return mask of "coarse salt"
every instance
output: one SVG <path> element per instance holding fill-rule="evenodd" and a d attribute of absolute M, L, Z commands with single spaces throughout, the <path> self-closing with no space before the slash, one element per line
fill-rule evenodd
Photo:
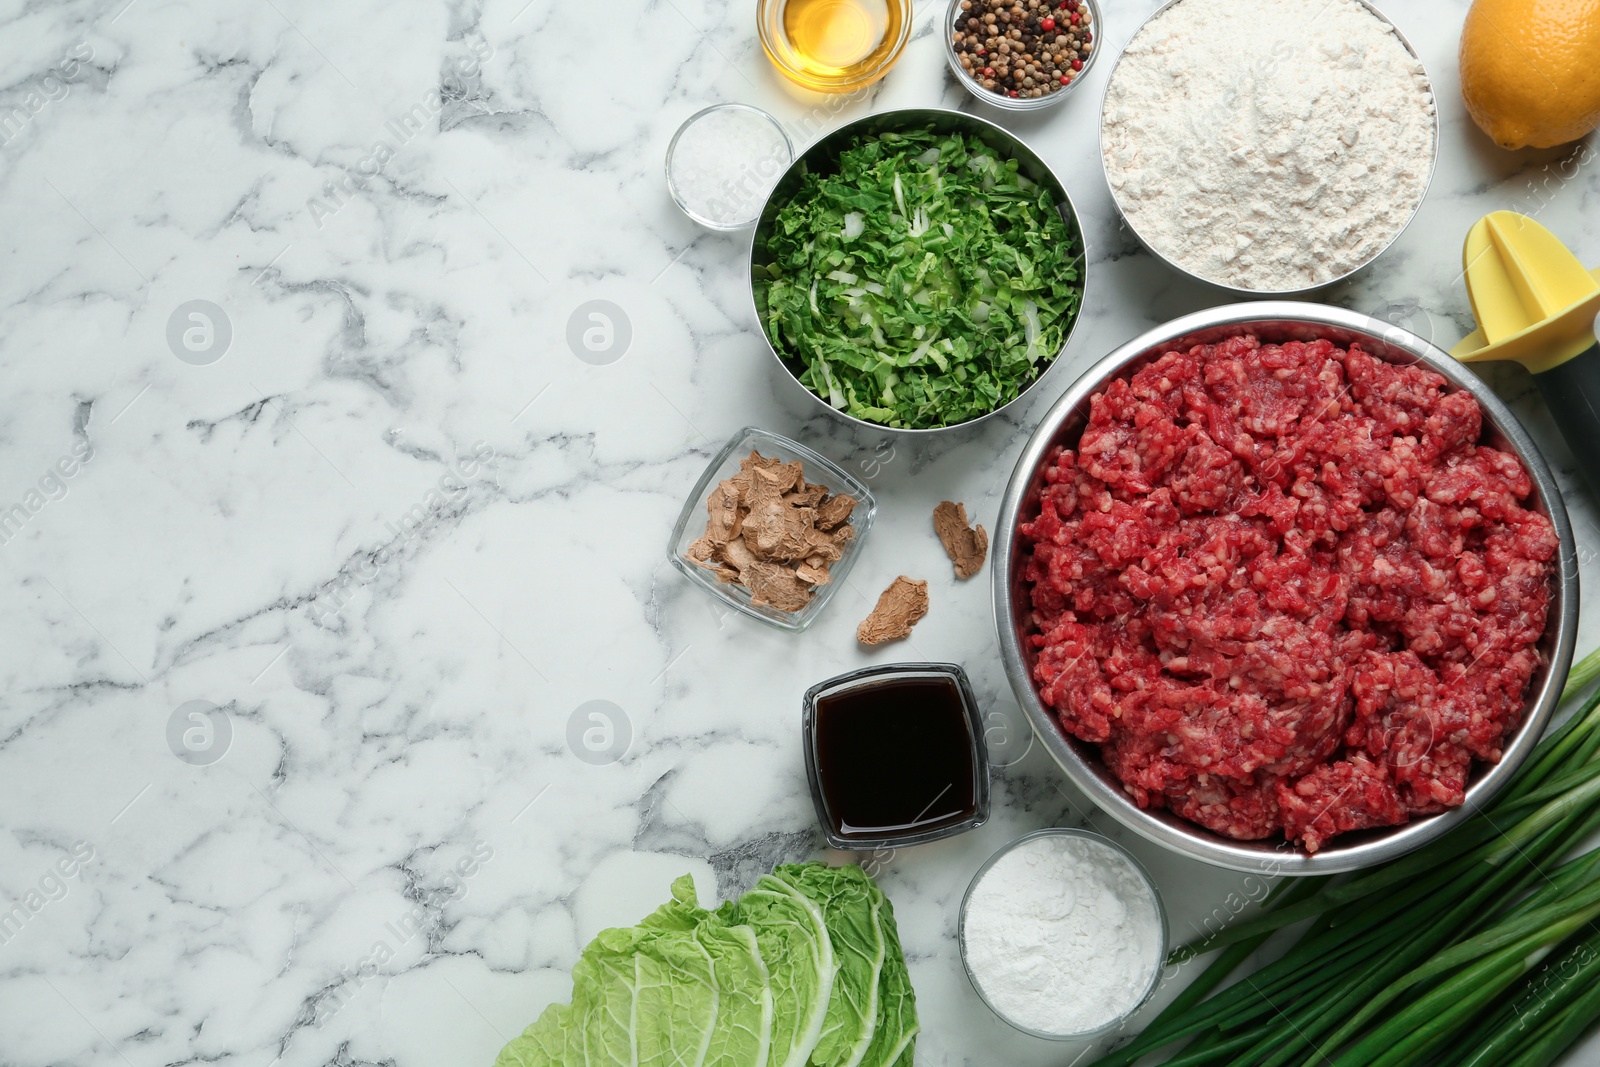
<path fill-rule="evenodd" d="M 770 114 L 740 105 L 722 105 L 693 116 L 680 130 L 668 154 L 668 180 L 680 205 L 698 221 L 718 228 L 735 228 L 754 221 L 774 184 L 791 159 L 792 151 L 786 136 Z"/>
<path fill-rule="evenodd" d="M 1139 1006 L 1154 984 L 1164 948 L 1163 919 L 1154 894 L 1142 873 L 1116 848 L 1092 837 L 1060 833 L 1026 838 L 994 861 L 969 891 L 962 926 L 962 948 L 968 969 L 990 1006 L 1012 1023 L 1040 1034 L 1063 1036 L 1090 1033 L 1112 1024 Z"/>

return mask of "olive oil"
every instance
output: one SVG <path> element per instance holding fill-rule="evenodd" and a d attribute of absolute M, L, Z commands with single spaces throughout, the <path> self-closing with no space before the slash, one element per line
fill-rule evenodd
<path fill-rule="evenodd" d="M 785 5 L 783 21 L 785 35 L 798 53 L 811 63 L 827 69 L 843 71 L 867 58 L 884 39 L 888 25 L 888 4 L 879 0 L 791 0 Z"/>
<path fill-rule="evenodd" d="M 799 85 L 819 91 L 848 91 L 870 83 L 886 72 L 896 52 L 904 43 L 908 0 L 765 0 L 763 16 L 763 42 L 776 66 Z"/>

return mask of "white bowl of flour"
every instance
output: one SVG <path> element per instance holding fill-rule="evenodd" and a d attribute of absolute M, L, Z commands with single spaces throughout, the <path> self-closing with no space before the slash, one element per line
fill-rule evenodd
<path fill-rule="evenodd" d="M 1304 295 L 1336 283 L 1371 263 L 1399 237 L 1421 205 L 1433 175 L 1439 144 L 1439 121 L 1430 79 L 1414 49 L 1385 17 L 1364 0 L 1174 0 L 1148 19 L 1127 45 L 1110 75 L 1102 107 L 1101 155 L 1114 201 L 1139 240 L 1157 257 L 1196 278 L 1238 293 L 1265 296 Z"/>
<path fill-rule="evenodd" d="M 1021 837 L 995 854 L 976 874 L 961 905 L 959 939 L 961 957 L 975 991 L 1000 1018 L 1021 1031 L 1047 1039 L 1081 1039 L 1102 1034 L 1118 1026 L 1143 1005 L 1157 985 L 1166 951 L 1167 933 L 1165 913 L 1148 872 L 1121 847 L 1100 836 L 1073 829 L 1045 829 Z"/>

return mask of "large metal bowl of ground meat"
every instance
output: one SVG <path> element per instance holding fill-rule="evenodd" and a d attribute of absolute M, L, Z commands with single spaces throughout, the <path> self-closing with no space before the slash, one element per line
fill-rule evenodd
<path fill-rule="evenodd" d="M 1569 672 L 1577 627 L 1578 577 L 1572 530 L 1555 481 L 1524 428 L 1484 383 L 1438 348 L 1403 329 L 1345 310 L 1295 301 L 1230 305 L 1181 318 L 1136 338 L 1094 365 L 1048 412 L 1022 453 L 1000 509 L 994 571 L 995 612 L 1007 676 L 1041 744 L 1091 801 L 1135 832 L 1176 852 L 1225 868 L 1271 875 L 1328 875 L 1360 869 L 1398 857 L 1444 834 L 1490 800 L 1515 775 L 1545 729 Z"/>

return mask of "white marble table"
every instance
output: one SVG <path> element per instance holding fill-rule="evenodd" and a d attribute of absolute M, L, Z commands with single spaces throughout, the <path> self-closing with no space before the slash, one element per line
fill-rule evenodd
<path fill-rule="evenodd" d="M 991 709 L 1017 714 L 999 667 L 984 580 L 957 586 L 927 527 L 934 502 L 961 499 L 987 524 L 1039 404 L 960 442 L 893 446 L 817 416 L 773 377 L 746 304 L 743 238 L 702 234 L 668 202 L 660 161 L 677 122 L 713 101 L 754 102 L 804 131 L 896 105 L 977 106 L 947 76 L 927 0 L 903 62 L 875 92 L 843 109 L 788 94 L 754 43 L 754 3 L 687 0 L 609 5 L 518 0 L 112 2 L 6 5 L 0 15 L 0 369 L 0 513 L 22 505 L 1 546 L 0 907 L 24 906 L 0 933 L 0 1064 L 363 1064 L 481 1067 L 566 984 L 578 948 L 602 926 L 638 919 L 687 870 L 707 897 L 737 891 L 772 863 L 819 854 L 798 744 L 798 694 L 813 681 L 870 662 L 916 657 L 964 662 Z M 796 436 L 872 477 L 885 509 L 849 590 L 799 639 L 718 612 L 664 563 L 665 533 L 713 448 L 746 423 Z M 1457 97 L 1454 47 L 1466 0 L 1407 0 L 1392 12 L 1435 74 L 1445 119 L 1440 171 L 1422 215 L 1378 267 L 1327 299 L 1365 312 L 1387 311 L 1446 345 L 1471 328 L 1456 265 L 1465 228 L 1486 210 L 1520 206 L 1600 261 L 1600 168 L 1570 151 L 1503 154 L 1472 128 Z M 965 984 L 953 941 L 958 899 L 976 865 L 1019 831 L 1085 817 L 1042 753 L 1017 751 L 997 780 L 993 821 L 965 837 L 872 860 L 897 907 L 926 1026 L 919 1063 L 1067 1064 L 1080 1050 L 1022 1038 L 991 1017 Z M 1117 223 L 1094 154 L 1101 65 L 1081 95 L 1047 117 L 1008 121 L 1064 175 L 1088 229 L 1093 293 L 1069 358 L 1080 367 L 1142 329 L 1214 301 L 1140 253 Z M 908 645 L 864 654 L 851 637 L 870 595 L 901 571 L 929 578 L 935 607 Z M 1179 931 L 1238 889 L 1241 878 L 1132 846 L 1157 869 Z M 566 342 L 570 321 L 593 299 L 620 307 L 632 339 L 609 363 L 580 361 Z M 1571 462 L 1518 367 L 1491 374 L 1572 484 Z M 617 760 L 569 743 L 571 718 L 593 700 L 615 709 Z M 1112 3 L 1101 43 L 1118 48 L 1156 0 Z M 1588 580 L 1600 540 L 1592 504 L 1570 497 Z M 1600 637 L 1589 607 L 1581 646 Z"/>

